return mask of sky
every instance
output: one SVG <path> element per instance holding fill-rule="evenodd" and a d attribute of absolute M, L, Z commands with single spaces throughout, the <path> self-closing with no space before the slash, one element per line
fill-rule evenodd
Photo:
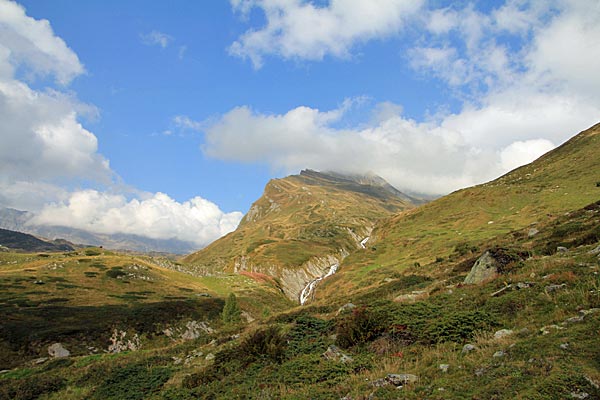
<path fill-rule="evenodd" d="M 404 192 L 439 195 L 487 181 L 533 160 L 600 120 L 600 3 L 596 0 L 529 0 L 486 1 L 398 0 L 270 0 L 144 1 L 0 0 L 0 205 L 34 212 L 31 224 L 68 226 L 98 233 L 133 233 L 157 239 L 181 239 L 202 247 L 233 229 L 270 179 L 297 173 L 304 168 L 353 173 L 375 172 Z"/>

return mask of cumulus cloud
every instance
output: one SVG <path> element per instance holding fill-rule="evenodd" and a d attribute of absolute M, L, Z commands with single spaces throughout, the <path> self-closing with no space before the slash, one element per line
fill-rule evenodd
<path fill-rule="evenodd" d="M 53 75 L 57 82 L 64 85 L 85 71 L 77 56 L 65 43 L 62 39 L 54 35 L 50 23 L 46 20 L 36 20 L 26 15 L 23 7 L 13 2 L 6 0 L 0 0 L 0 77 L 4 79 L 11 78 L 18 66 L 26 68 L 30 77 Z"/>
<path fill-rule="evenodd" d="M 169 46 L 169 44 L 173 41 L 173 37 L 169 35 L 156 30 L 143 34 L 139 34 L 143 44 L 150 46 L 156 45 L 164 49 Z M 182 55 L 184 54 L 180 53 L 182 57 Z"/>
<path fill-rule="evenodd" d="M 243 215 L 239 212 L 225 213 L 215 204 L 200 197 L 195 197 L 181 204 L 163 193 L 148 194 L 144 199 L 128 199 L 124 196 L 99 192 L 94 190 L 84 190 L 72 193 L 65 202 L 47 205 L 29 222 L 35 225 L 66 226 L 98 233 L 109 234 L 120 233 L 133 234 L 156 239 L 177 239 L 194 243 L 199 246 L 204 246 L 223 235 L 232 231 L 236 228 Z"/>
<path fill-rule="evenodd" d="M 76 54 L 54 33 L 48 21 L 34 19 L 27 16 L 23 7 L 13 2 L 0 0 L 0 205 L 34 212 L 38 215 L 29 222 L 34 225 L 53 225 L 83 229 L 97 233 L 129 233 L 159 239 L 177 238 L 202 246 L 236 228 L 241 216 L 240 212 L 224 213 L 214 204 L 199 197 L 180 203 L 163 194 L 135 193 L 134 198 L 127 198 L 123 194 L 93 190 L 71 189 L 83 186 L 121 187 L 118 176 L 111 170 L 108 160 L 98 152 L 98 138 L 80 123 L 81 116 L 97 116 L 96 108 L 79 101 L 74 93 L 64 89 L 70 82 L 85 71 Z M 172 38 L 153 31 L 147 38 L 153 43 L 165 48 Z M 53 78 L 55 84 L 42 89 L 32 89 L 31 82 L 40 78 Z M 190 119 L 180 115 L 174 122 L 177 126 L 192 130 L 194 126 Z"/>
<path fill-rule="evenodd" d="M 502 114 L 519 110 L 498 110 L 499 117 L 494 128 L 504 133 L 502 141 L 485 140 L 485 129 L 470 126 L 472 121 L 488 110 L 474 110 L 470 116 L 452 115 L 439 122 L 418 122 L 402 116 L 399 109 L 387 103 L 374 108 L 376 116 L 370 126 L 342 130 L 331 127 L 344 114 L 338 110 L 323 112 L 307 107 L 299 107 L 280 115 L 268 115 L 257 113 L 246 107 L 238 107 L 227 113 L 206 131 L 206 144 L 203 150 L 207 155 L 221 159 L 248 162 L 264 162 L 279 170 L 291 172 L 308 167 L 323 170 L 357 173 L 374 171 L 401 189 L 430 194 L 441 194 L 491 179 L 515 167 L 531 161 L 555 146 L 550 140 L 538 138 L 522 141 L 522 130 L 510 130 L 510 126 L 518 124 L 512 120 L 502 121 Z M 554 127 L 550 119 L 542 132 L 554 134 L 554 138 L 565 138 L 565 133 Z M 488 117 L 480 116 L 486 122 Z"/>
<path fill-rule="evenodd" d="M 485 13 L 472 5 L 424 10 L 410 20 L 420 37 L 406 54 L 407 60 L 417 74 L 436 77 L 463 103 L 459 112 L 442 112 L 423 122 L 402 115 L 402 106 L 383 104 L 374 107 L 373 117 L 368 125 L 345 129 L 336 128 L 336 122 L 345 115 L 345 108 L 325 112 L 305 106 L 274 115 L 260 113 L 245 106 L 232 109 L 206 128 L 205 154 L 222 159 L 249 162 L 264 162 L 276 169 L 291 172 L 302 168 L 329 169 L 352 172 L 375 171 L 401 189 L 433 194 L 443 194 L 455 189 L 486 181 L 533 160 L 578 132 L 598 122 L 600 111 L 600 8 L 595 0 L 555 0 L 547 1 L 510 0 Z M 264 55 L 271 54 L 286 58 L 320 59 L 326 54 L 345 56 L 354 42 L 376 37 L 381 34 L 396 34 L 409 13 L 406 9 L 387 15 L 396 22 L 381 23 L 390 29 L 374 34 L 359 27 L 355 30 L 343 31 L 344 16 L 360 9 L 354 2 L 346 2 L 344 12 L 333 12 L 342 2 L 331 1 L 328 5 L 320 8 L 306 2 L 238 1 L 233 4 L 242 12 L 261 6 L 267 17 L 267 26 L 259 30 L 247 32 L 232 48 L 233 53 L 251 58 L 259 66 Z M 313 25 L 332 26 L 316 17 L 336 15 L 337 29 L 350 34 L 341 38 L 319 28 L 302 40 L 302 31 L 285 21 L 297 13 L 299 17 L 314 18 Z M 330 39 L 341 47 L 328 46 Z"/>
<path fill-rule="evenodd" d="M 384 38 L 399 31 L 407 18 L 413 15 L 421 8 L 423 0 L 332 0 L 325 7 L 301 0 L 282 1 L 278 0 L 231 0 L 233 9 L 245 16 L 253 8 L 262 9 L 266 18 L 266 25 L 260 29 L 247 31 L 229 47 L 230 54 L 251 60 L 255 68 L 260 68 L 263 63 L 263 56 L 276 55 L 288 59 L 322 60 L 326 55 L 343 58 L 349 56 L 350 50 L 354 45 L 371 39 Z"/>

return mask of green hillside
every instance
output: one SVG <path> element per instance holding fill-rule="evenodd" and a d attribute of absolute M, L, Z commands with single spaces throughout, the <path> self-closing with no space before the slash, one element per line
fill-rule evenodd
<path fill-rule="evenodd" d="M 0 398 L 60 400 L 69 399 L 321 399 L 326 400 L 407 399 L 516 399 L 525 400 L 600 399 L 600 125 L 596 125 L 543 157 L 492 182 L 463 190 L 432 202 L 382 219 L 383 214 L 410 206 L 406 199 L 381 184 L 365 189 L 356 179 L 313 173 L 272 181 L 243 221 L 238 230 L 182 262 L 107 252 L 101 249 L 55 254 L 0 253 L 0 277 L 2 286 L 0 336 Z M 277 273 L 325 251 L 339 251 L 341 245 L 348 252 L 337 273 L 320 282 L 314 298 L 302 307 L 282 296 L 280 279 L 247 266 L 273 264 Z M 242 309 L 240 322 L 221 317 L 230 292 L 236 294 L 225 309 Z M 48 357 L 48 347 L 58 342 L 72 352 L 68 357 Z M 489 274 L 473 284 L 464 283 L 475 266 Z M 198 335 L 181 334 L 192 327 Z M 370 235 L 365 249 L 358 243 Z M 245 271 L 240 256 L 247 256 Z"/>
<path fill-rule="evenodd" d="M 266 187 L 263 196 L 254 203 L 236 231 L 216 241 L 206 248 L 183 259 L 188 269 L 200 275 L 222 272 L 235 272 L 246 271 L 264 273 L 278 279 L 285 293 L 292 299 L 297 299 L 301 289 L 307 282 L 325 273 L 332 262 L 340 261 L 349 253 L 360 247 L 360 242 L 369 235 L 376 222 L 399 211 L 413 207 L 412 199 L 396 190 L 380 178 L 371 176 L 355 177 L 304 170 L 300 175 L 270 181 Z"/>

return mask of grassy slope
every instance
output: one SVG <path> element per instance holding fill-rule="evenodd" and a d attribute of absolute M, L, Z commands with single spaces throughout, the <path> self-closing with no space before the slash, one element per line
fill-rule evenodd
<path fill-rule="evenodd" d="M 259 265 L 291 268 L 300 266 L 312 257 L 338 253 L 340 249 L 352 250 L 357 247 L 356 239 L 348 233 L 349 229 L 361 238 L 367 235 L 367 230 L 378 220 L 389 215 L 393 212 L 411 207 L 410 203 L 402 199 L 389 196 L 383 199 L 372 195 L 367 191 L 363 193 L 348 190 L 345 185 L 324 180 L 312 179 L 297 175 L 269 182 L 262 197 L 256 201 L 236 231 L 215 242 L 204 249 L 187 257 L 183 261 L 199 272 L 232 271 L 234 259 L 244 255 L 252 264 Z"/>
<path fill-rule="evenodd" d="M 576 136 L 558 148 L 530 164 L 517 169 L 491 182 L 461 190 L 412 210 L 404 212 L 386 221 L 375 229 L 367 251 L 356 252 L 345 260 L 336 279 L 330 280 L 331 293 L 326 290 L 327 284 L 323 285 L 321 292 L 326 297 L 340 292 L 340 282 L 345 289 L 342 293 L 349 293 L 355 288 L 376 284 L 385 277 L 411 267 L 417 262 L 424 265 L 440 258 L 446 258 L 453 253 L 456 245 L 463 243 L 476 243 L 518 229 L 524 229 L 532 224 L 544 222 L 567 211 L 580 208 L 600 198 L 600 187 L 595 186 L 600 180 L 600 123 Z"/>
<path fill-rule="evenodd" d="M 379 229 L 376 249 L 355 252 L 340 272 L 324 282 L 314 303 L 262 319 L 241 329 L 242 337 L 232 339 L 233 328 L 222 328 L 211 345 L 205 337 L 189 343 L 176 343 L 125 354 L 82 356 L 35 366 L 23 366 L 0 376 L 0 394 L 19 399 L 40 398 L 49 399 L 265 399 L 339 399 L 348 395 L 353 399 L 563 399 L 586 394 L 588 399 L 600 399 L 600 348 L 598 339 L 600 312 L 587 314 L 580 320 L 566 321 L 600 305 L 600 257 L 590 251 L 600 245 L 600 204 L 580 208 L 599 199 L 598 131 L 597 127 L 531 165 L 520 169 L 492 183 L 452 194 L 447 198 L 399 216 Z M 512 252 L 532 255 L 510 263 L 499 277 L 479 285 L 467 286 L 460 285 L 478 253 L 497 245 Z M 418 376 L 418 381 L 399 390 L 392 386 L 378 387 L 372 384 L 389 373 L 410 373 Z M 336 344 L 355 359 L 347 364 L 327 360 L 321 355 L 330 344 Z M 531 287 L 490 296 L 506 285 L 530 281 Z M 418 290 L 423 296 L 414 302 L 395 302 L 396 297 Z M 337 315 L 337 308 L 350 300 L 360 308 L 355 312 Z M 493 339 L 494 331 L 504 328 L 515 332 L 504 339 Z M 477 349 L 465 355 L 460 352 L 465 343 L 473 343 Z M 405 237 L 413 238 L 410 248 L 395 246 Z M 176 364 L 171 357 L 192 357 L 190 363 Z M 456 244 L 464 240 L 470 242 L 465 251 L 455 251 Z M 540 233 L 530 237 L 527 232 L 533 221 Z M 436 234 L 418 234 L 428 228 L 439 229 Z M 569 252 L 556 252 L 556 246 L 568 246 Z M 448 372 L 441 372 L 439 364 L 449 364 Z M 8 270 L 21 271 L 11 264 L 2 266 Z M 411 215 L 415 216 L 412 227 L 405 222 Z M 359 281 L 372 284 L 356 290 Z M 561 285 L 557 291 L 549 289 L 550 285 Z M 215 355 L 215 360 L 206 359 L 205 354 Z M 504 356 L 493 357 L 500 350 Z"/>
<path fill-rule="evenodd" d="M 87 249 L 78 253 L 30 254 L 0 253 L 0 310 L 4 320 L 0 327 L 0 369 L 28 359 L 46 356 L 46 347 L 56 341 L 61 341 L 76 354 L 88 352 L 81 342 L 100 348 L 106 348 L 112 328 L 133 326 L 141 332 L 152 336 L 159 326 L 185 318 L 214 321 L 217 325 L 224 298 L 232 291 L 236 293 L 242 305 L 251 315 L 260 316 L 265 310 L 277 311 L 290 306 L 272 283 L 240 275 L 223 275 L 219 277 L 195 277 L 162 267 L 165 263 L 149 257 L 124 255 L 99 249 Z"/>

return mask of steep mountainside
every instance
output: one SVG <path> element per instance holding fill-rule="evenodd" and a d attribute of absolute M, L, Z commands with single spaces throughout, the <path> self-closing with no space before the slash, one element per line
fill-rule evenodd
<path fill-rule="evenodd" d="M 600 124 L 597 124 L 531 163 L 510 172 L 494 181 L 458 191 L 414 209 L 403 212 L 385 221 L 376 227 L 366 251 L 356 252 L 346 259 L 335 278 L 329 281 L 331 293 L 322 292 L 323 297 L 339 291 L 339 285 L 343 280 L 346 294 L 354 288 L 364 288 L 371 284 L 377 284 L 381 278 L 413 266 L 417 263 L 424 265 L 445 259 L 459 250 L 472 247 L 476 244 L 505 233 L 520 229 L 526 231 L 569 211 L 578 209 L 600 199 Z"/>
<path fill-rule="evenodd" d="M 33 252 L 42 251 L 57 252 L 74 250 L 74 245 L 64 240 L 59 239 L 51 242 L 42 240 L 31 235 L 19 232 L 4 229 L 0 229 L 0 248 L 2 247 L 13 250 Z"/>
<path fill-rule="evenodd" d="M 297 299 L 303 287 L 310 281 L 326 273 L 332 265 L 338 263 L 353 250 L 361 248 L 361 244 L 368 236 L 377 221 L 396 212 L 414 207 L 412 199 L 398 191 L 381 178 L 372 175 L 362 176 L 348 176 L 307 170 L 286 178 L 273 180 L 268 183 L 262 197 L 253 204 L 236 231 L 218 240 L 206 248 L 185 258 L 184 262 L 197 274 L 208 274 L 226 271 L 233 272 L 248 271 L 264 273 L 278 279 L 285 294 L 292 299 Z"/>

